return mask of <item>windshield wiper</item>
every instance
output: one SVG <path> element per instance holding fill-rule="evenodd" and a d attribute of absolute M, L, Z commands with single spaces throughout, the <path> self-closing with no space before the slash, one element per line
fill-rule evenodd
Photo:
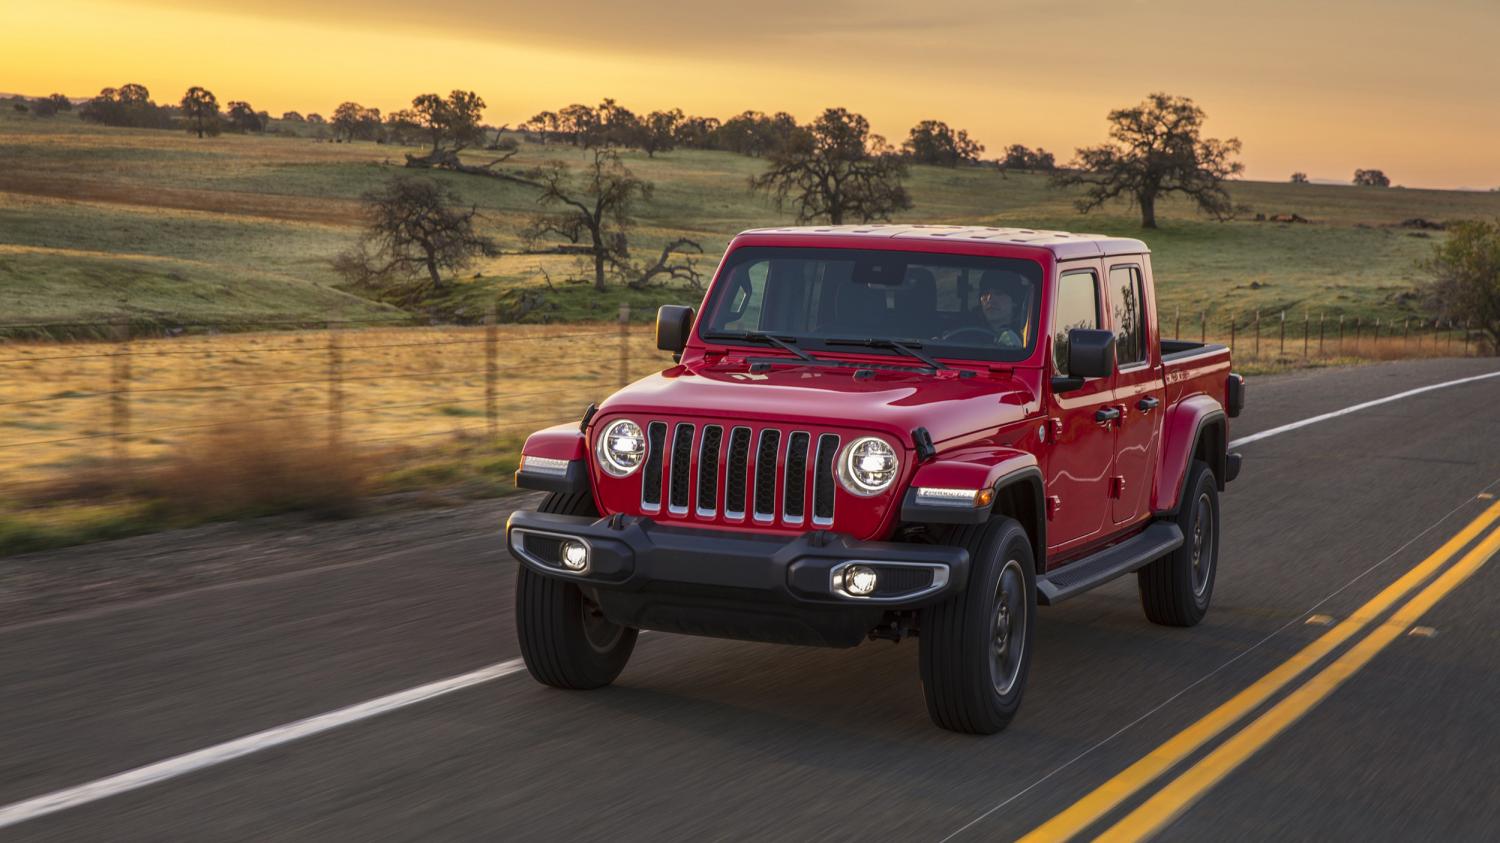
<path fill-rule="evenodd" d="M 901 352 L 922 362 L 934 370 L 941 370 L 949 367 L 919 350 L 922 346 L 921 342 L 912 340 L 902 340 L 867 338 L 830 338 L 820 340 L 827 345 L 844 345 L 891 349 Z"/>
<path fill-rule="evenodd" d="M 704 334 L 704 339 L 723 339 L 769 343 L 788 351 L 805 361 L 812 362 L 821 362 L 820 359 L 803 350 L 795 345 L 796 337 L 774 335 L 769 333 L 752 331 L 722 331 Z"/>

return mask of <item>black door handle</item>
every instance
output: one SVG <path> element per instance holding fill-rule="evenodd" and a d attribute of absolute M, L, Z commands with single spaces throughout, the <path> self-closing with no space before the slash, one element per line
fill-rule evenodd
<path fill-rule="evenodd" d="M 1095 414 L 1095 421 L 1101 423 L 1105 423 L 1119 419 L 1121 415 L 1121 410 L 1117 407 L 1100 408 Z"/>
<path fill-rule="evenodd" d="M 1140 400 L 1137 404 L 1137 408 L 1143 412 L 1147 412 L 1159 406 L 1160 400 L 1153 396 L 1148 396 Z"/>

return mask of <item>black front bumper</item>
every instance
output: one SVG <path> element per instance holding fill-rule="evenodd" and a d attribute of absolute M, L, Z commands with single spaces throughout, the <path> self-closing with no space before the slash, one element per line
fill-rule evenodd
<path fill-rule="evenodd" d="M 792 538 L 666 526 L 645 518 L 616 516 L 600 519 L 518 511 L 507 522 L 506 538 L 512 557 L 542 575 L 575 581 L 589 591 L 612 622 L 639 628 L 784 643 L 855 646 L 891 611 L 926 606 L 961 590 L 967 582 L 969 559 L 966 550 L 948 546 L 856 541 L 838 533 L 810 532 Z M 875 568 L 879 583 L 873 596 L 856 597 L 840 591 L 841 573 L 852 562 Z M 560 563 L 561 541 L 581 541 L 589 550 L 586 570 L 570 571 Z"/>

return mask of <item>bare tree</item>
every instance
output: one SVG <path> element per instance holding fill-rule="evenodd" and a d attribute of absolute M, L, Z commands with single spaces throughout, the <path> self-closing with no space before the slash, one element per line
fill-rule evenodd
<path fill-rule="evenodd" d="M 1434 246 L 1432 257 L 1423 264 L 1432 277 L 1426 288 L 1428 299 L 1441 316 L 1461 316 L 1475 321 L 1487 340 L 1492 354 L 1500 355 L 1500 221 L 1471 220 L 1450 223 L 1445 241 Z"/>
<path fill-rule="evenodd" d="M 399 177 L 390 179 L 385 186 L 362 196 L 366 227 L 359 244 L 334 259 L 334 268 L 351 283 L 386 294 L 406 304 L 428 291 L 444 290 L 443 272 L 457 272 L 469 266 L 475 257 L 499 254 L 492 240 L 476 231 L 477 207 L 461 208 L 458 194 L 430 180 Z"/>
<path fill-rule="evenodd" d="M 180 103 L 181 110 L 185 118 L 188 131 L 195 132 L 200 139 L 208 135 L 219 135 L 219 107 L 215 95 L 206 89 L 198 86 L 193 86 L 186 91 Z M 120 90 L 120 101 L 125 101 L 124 93 L 127 88 L 140 87 L 128 85 Z"/>
<path fill-rule="evenodd" d="M 661 277 L 665 280 L 682 280 L 695 289 L 701 289 L 703 277 L 697 268 L 694 256 L 701 255 L 703 250 L 700 244 L 688 238 L 679 238 L 665 244 L 655 262 L 631 268 L 629 273 L 633 277 L 625 283 L 632 289 L 642 289 L 650 285 L 656 278 Z"/>
<path fill-rule="evenodd" d="M 793 205 L 799 224 L 826 218 L 835 225 L 849 219 L 864 222 L 888 219 L 892 213 L 912 207 L 911 200 L 902 183 L 907 173 L 905 162 L 879 136 L 870 133 L 867 119 L 841 108 L 829 109 L 785 146 L 771 153 L 769 170 L 750 179 L 750 189 L 767 191 L 778 208 Z"/>
<path fill-rule="evenodd" d="M 1199 137 L 1205 113 L 1188 98 L 1155 92 L 1139 105 L 1109 112 L 1111 144 L 1079 149 L 1072 169 L 1053 177 L 1057 186 L 1085 186 L 1084 197 L 1075 204 L 1084 214 L 1116 198 L 1127 198 L 1141 210 L 1142 228 L 1156 228 L 1156 200 L 1175 191 L 1193 199 L 1201 211 L 1223 220 L 1234 211 L 1223 181 L 1242 172 L 1243 164 L 1230 160 L 1242 148 L 1237 138 L 1224 141 Z"/>
<path fill-rule="evenodd" d="M 591 162 L 576 176 L 563 161 L 553 161 L 532 176 L 543 189 L 537 203 L 557 210 L 535 216 L 524 235 L 530 243 L 547 236 L 556 236 L 581 247 L 580 251 L 592 259 L 595 291 L 605 290 L 607 268 L 628 268 L 630 215 L 637 201 L 650 199 L 654 186 L 635 176 L 621 161 L 617 152 L 609 149 L 593 149 Z"/>

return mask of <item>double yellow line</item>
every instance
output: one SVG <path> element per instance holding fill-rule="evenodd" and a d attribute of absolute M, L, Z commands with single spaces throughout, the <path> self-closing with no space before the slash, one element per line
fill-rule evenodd
<path fill-rule="evenodd" d="M 1068 808 L 1021 839 L 1027 843 L 1069 840 L 1095 823 L 1247 715 L 1354 636 L 1431 577 L 1500 518 L 1500 503 L 1494 504 L 1432 554 L 1328 632 L 1226 702 L 1161 745 Z M 1496 529 L 1353 647 L 1158 791 L 1099 837 L 1104 840 L 1139 840 L 1151 837 L 1183 813 L 1217 783 L 1329 695 L 1443 598 L 1475 573 L 1500 550 L 1500 531 Z"/>

